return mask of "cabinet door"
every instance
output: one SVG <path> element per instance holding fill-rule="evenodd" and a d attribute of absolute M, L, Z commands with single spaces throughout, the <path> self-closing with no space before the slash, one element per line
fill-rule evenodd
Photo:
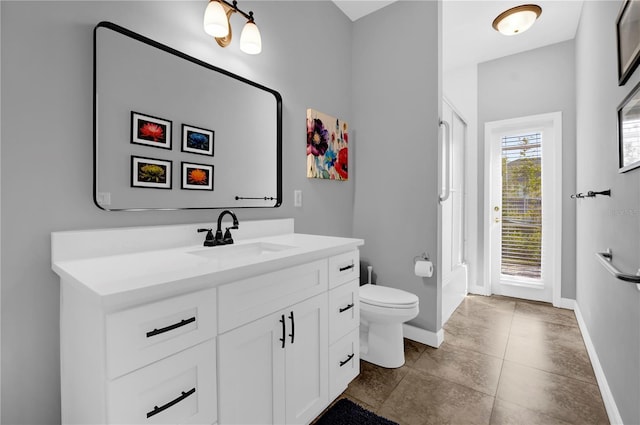
<path fill-rule="evenodd" d="M 219 350 L 219 416 L 221 424 L 280 424 L 285 422 L 284 378 L 285 352 L 281 341 L 286 323 L 284 312 L 273 314 L 224 334 L 218 336 Z"/>
<path fill-rule="evenodd" d="M 324 409 L 328 402 L 328 320 L 327 316 L 328 302 L 327 294 L 324 293 L 297 304 L 286 310 L 287 328 L 286 367 L 286 424 L 293 424 L 308 423 Z"/>

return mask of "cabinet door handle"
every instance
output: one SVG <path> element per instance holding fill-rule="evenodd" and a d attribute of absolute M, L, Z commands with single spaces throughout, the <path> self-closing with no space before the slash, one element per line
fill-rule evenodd
<path fill-rule="evenodd" d="M 285 318 L 284 313 L 282 316 L 281 314 L 281 319 L 279 320 L 282 325 L 282 337 L 278 340 L 280 340 L 282 344 L 281 348 L 285 349 L 285 337 L 286 331 Z"/>
<path fill-rule="evenodd" d="M 354 268 L 355 267 L 354 263 L 351 264 L 347 266 L 341 267 L 339 269 L 340 273 L 341 272 L 349 270 Z"/>
<path fill-rule="evenodd" d="M 342 313 L 349 310 L 354 307 L 354 303 L 351 303 L 346 306 L 347 307 L 339 308 L 339 313 Z"/>
<path fill-rule="evenodd" d="M 342 367 L 354 358 L 354 353 L 353 353 L 349 355 L 346 360 L 342 361 L 340 361 L 339 366 Z"/>
<path fill-rule="evenodd" d="M 159 407 L 154 405 L 154 409 L 146 414 L 146 417 L 149 418 L 171 407 L 176 404 L 185 399 L 196 392 L 196 388 L 195 387 L 190 390 L 186 392 L 182 391 L 180 396 L 173 400 Z"/>
<path fill-rule="evenodd" d="M 291 339 L 291 344 L 295 343 L 294 342 L 295 328 L 294 319 L 294 315 L 293 311 L 291 311 L 289 317 L 291 321 L 291 334 L 289 334 L 289 335 Z"/>
<path fill-rule="evenodd" d="M 163 328 L 158 329 L 158 328 L 155 329 L 146 333 L 147 338 L 155 336 L 175 329 L 179 328 L 188 324 L 196 321 L 196 317 L 195 316 L 190 318 L 181 320 L 180 322 L 173 324 Z"/>

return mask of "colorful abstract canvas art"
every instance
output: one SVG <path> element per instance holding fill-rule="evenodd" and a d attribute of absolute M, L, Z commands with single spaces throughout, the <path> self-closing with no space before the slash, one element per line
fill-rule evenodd
<path fill-rule="evenodd" d="M 344 121 L 312 109 L 307 109 L 307 178 L 313 178 L 339 180 L 348 180 L 348 124 Z"/>

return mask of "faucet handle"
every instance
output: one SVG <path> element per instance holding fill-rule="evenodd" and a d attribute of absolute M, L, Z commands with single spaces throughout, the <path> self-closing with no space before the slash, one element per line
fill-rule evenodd
<path fill-rule="evenodd" d="M 212 233 L 212 229 L 210 228 L 200 228 L 196 230 L 199 233 L 203 232 L 207 232 L 203 246 L 213 246 L 214 244 L 214 237 Z"/>
<path fill-rule="evenodd" d="M 239 227 L 237 226 L 233 226 L 231 227 L 227 227 L 224 234 L 223 240 L 224 244 L 233 244 L 234 242 L 231 234 L 230 229 L 236 229 Z"/>

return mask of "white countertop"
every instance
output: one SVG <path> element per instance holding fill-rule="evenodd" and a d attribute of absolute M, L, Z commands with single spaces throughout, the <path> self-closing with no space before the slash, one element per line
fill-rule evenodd
<path fill-rule="evenodd" d="M 61 277 L 63 282 L 89 290 L 100 298 L 117 297 L 122 295 L 138 293 L 142 290 L 150 291 L 154 288 L 172 292 L 179 287 L 181 292 L 190 287 L 197 288 L 210 287 L 300 264 L 354 249 L 365 243 L 362 239 L 358 239 L 291 233 L 238 240 L 234 245 L 214 247 L 205 247 L 201 244 L 163 249 L 121 253 L 74 259 L 58 259 L 54 256 L 52 263 L 53 270 Z M 225 249 L 232 248 L 234 253 L 244 246 L 249 247 L 258 243 L 286 246 L 284 249 L 252 256 L 234 255 L 225 255 Z M 192 252 L 207 254 L 211 253 L 210 259 Z M 217 258 L 216 251 L 222 253 L 222 259 Z"/>

